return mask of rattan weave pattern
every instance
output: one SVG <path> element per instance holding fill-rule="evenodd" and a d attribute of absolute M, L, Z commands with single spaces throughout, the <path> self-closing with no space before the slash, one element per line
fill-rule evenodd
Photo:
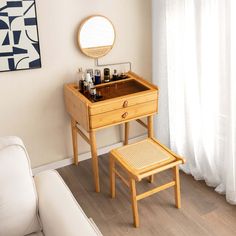
<path fill-rule="evenodd" d="M 140 170 L 156 164 L 170 160 L 171 162 L 174 158 L 174 157 L 151 139 L 146 139 L 137 143 L 121 147 L 116 150 L 120 155 L 125 162 L 131 167 L 135 169 Z"/>

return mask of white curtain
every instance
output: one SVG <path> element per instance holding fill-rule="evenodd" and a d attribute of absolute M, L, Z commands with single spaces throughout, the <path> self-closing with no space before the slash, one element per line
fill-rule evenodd
<path fill-rule="evenodd" d="M 236 204 L 236 0 L 165 0 L 166 19 L 166 52 L 168 95 L 169 119 L 170 145 L 172 149 L 187 159 L 187 163 L 183 168 L 185 172 L 190 173 L 198 180 L 205 180 L 208 185 L 216 188 L 217 192 L 226 194 L 226 200 L 232 204 Z"/>

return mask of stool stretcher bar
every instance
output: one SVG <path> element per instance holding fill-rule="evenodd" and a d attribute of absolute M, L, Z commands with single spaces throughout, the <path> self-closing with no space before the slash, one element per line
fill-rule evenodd
<path fill-rule="evenodd" d="M 172 187 L 176 185 L 176 181 L 172 181 L 168 183 L 155 188 L 148 191 L 144 193 L 140 194 L 136 196 L 136 200 L 140 200 L 147 197 L 152 195 L 156 193 L 166 189 Z"/>

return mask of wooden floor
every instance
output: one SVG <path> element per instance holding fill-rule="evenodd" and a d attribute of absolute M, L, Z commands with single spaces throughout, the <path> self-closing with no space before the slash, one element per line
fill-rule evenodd
<path fill-rule="evenodd" d="M 104 236 L 128 236 L 132 235 L 139 236 L 156 236 L 161 235 L 165 236 L 174 235 L 198 236 L 213 235 L 225 236 L 236 235 L 236 207 L 229 204 L 225 201 L 225 197 L 218 194 L 211 188 L 207 187 L 204 182 L 195 181 L 191 176 L 181 173 L 182 208 L 178 210 L 174 206 L 174 200 L 173 189 L 169 189 L 142 200 L 138 203 L 140 218 L 140 228 L 134 229 L 132 223 L 132 216 L 129 191 L 127 187 L 117 179 L 117 195 L 115 199 L 111 199 L 109 193 L 109 168 L 108 155 L 103 155 L 100 159 L 99 167 L 100 173 L 101 193 L 94 193 L 93 178 L 91 172 L 91 160 L 81 162 L 78 167 L 73 165 L 62 168 L 58 170 L 61 175 L 71 190 L 88 217 L 92 217 L 100 229 Z M 144 181 L 138 184 L 138 192 L 141 192 L 155 185 L 166 182 L 170 180 L 171 172 L 167 172 L 156 175 L 154 185 Z"/>

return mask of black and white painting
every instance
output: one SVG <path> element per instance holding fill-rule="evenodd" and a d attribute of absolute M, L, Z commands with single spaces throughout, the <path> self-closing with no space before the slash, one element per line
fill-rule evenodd
<path fill-rule="evenodd" d="M 39 41 L 36 12 L 35 0 L 0 0 L 0 71 L 12 71 L 26 69 L 32 69 L 41 67 L 41 63 Z"/>

